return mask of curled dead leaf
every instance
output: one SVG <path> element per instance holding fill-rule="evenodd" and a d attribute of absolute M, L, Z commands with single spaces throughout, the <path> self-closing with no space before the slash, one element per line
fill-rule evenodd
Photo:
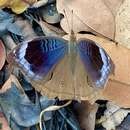
<path fill-rule="evenodd" d="M 105 2 L 104 2 L 101 0 L 81 0 L 83 1 L 78 0 L 72 1 L 74 0 L 58 0 L 57 3 L 57 8 L 60 13 L 64 14 L 64 12 L 63 10 L 67 11 L 66 12 L 69 23 L 70 24 L 72 20 L 72 15 L 71 11 L 73 10 L 74 14 L 73 15 L 73 28 L 75 32 L 85 31 L 89 31 L 97 34 L 100 35 L 107 37 L 111 39 L 114 39 L 115 25 L 114 16 L 112 12 L 108 6 L 106 6 Z M 67 32 L 70 32 L 70 30 L 69 30 L 66 18 L 65 17 L 62 21 L 61 19 L 61 24 L 62 28 Z M 120 1 L 119 1 L 115 3 L 120 3 Z M 108 5 L 110 5 L 109 3 Z"/>
<path fill-rule="evenodd" d="M 0 39 L 0 70 L 1 70 L 5 62 L 6 56 L 5 48 L 2 41 Z"/>

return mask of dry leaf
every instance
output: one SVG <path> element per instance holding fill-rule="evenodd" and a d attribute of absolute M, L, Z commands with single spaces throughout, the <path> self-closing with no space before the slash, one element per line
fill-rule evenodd
<path fill-rule="evenodd" d="M 24 39 L 25 40 L 29 40 L 37 36 L 36 35 L 36 34 L 33 29 L 31 24 L 26 20 L 25 20 L 18 18 L 17 18 L 15 22 L 19 27 L 22 31 L 22 32 Z"/>
<path fill-rule="evenodd" d="M 65 34 L 66 33 L 62 30 L 52 25 L 48 24 L 45 22 L 41 20 L 37 22 L 39 23 L 38 24 L 41 26 L 42 30 L 46 36 L 64 36 Z"/>
<path fill-rule="evenodd" d="M 115 27 L 114 18 L 112 11 L 108 8 L 102 0 L 81 0 L 83 1 L 79 0 L 58 0 L 57 3 L 57 7 L 59 12 L 63 14 L 64 14 L 63 11 L 64 9 L 66 12 L 69 23 L 71 26 L 72 20 L 72 15 L 71 11 L 73 10 L 74 13 L 73 18 L 73 27 L 75 32 L 84 31 L 90 31 L 96 33 L 97 33 L 104 36 L 109 38 L 112 39 L 114 38 Z M 68 26 L 66 18 L 65 18 L 61 21 L 61 25 L 63 29 L 67 32 L 70 32 Z M 120 4 L 120 1 L 119 2 Z"/>
<path fill-rule="evenodd" d="M 117 14 L 116 19 L 116 29 L 115 40 L 121 44 L 128 48 L 130 48 L 130 34 L 129 36 L 130 32 L 130 0 L 125 0 L 123 4 L 121 6 Z"/>
<path fill-rule="evenodd" d="M 2 41 L 0 39 L 0 70 L 1 70 L 5 62 L 6 56 L 5 48 Z"/>
<path fill-rule="evenodd" d="M 86 130 L 94 130 L 95 126 L 96 113 L 98 108 L 98 105 L 96 104 L 91 105 L 89 102 L 85 101 L 83 101 L 83 102 L 75 104 L 74 108 L 78 117 L 78 120 L 80 124 L 81 129 Z"/>
<path fill-rule="evenodd" d="M 130 111 L 130 110 L 121 109 L 120 107 L 115 104 L 111 102 L 108 102 L 107 105 L 107 109 L 104 113 L 104 116 L 103 116 L 98 120 L 101 124 L 102 122 L 103 127 L 107 129 L 105 130 L 114 130 L 117 128 L 115 127 L 121 124 L 121 123 L 128 114 Z"/>
<path fill-rule="evenodd" d="M 106 3 L 105 4 L 111 11 L 114 16 L 116 16 L 118 10 L 122 4 L 124 0 L 104 0 L 102 1 Z"/>
<path fill-rule="evenodd" d="M 8 0 L 0 0 L 0 8 L 4 8 L 7 7 L 13 9 L 11 10 L 17 14 L 19 14 L 25 11 L 29 6 L 29 5 L 34 3 L 38 0 L 10 0 L 12 1 Z"/>

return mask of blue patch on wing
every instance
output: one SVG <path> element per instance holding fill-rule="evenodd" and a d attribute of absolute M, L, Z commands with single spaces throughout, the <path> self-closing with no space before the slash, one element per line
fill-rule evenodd
<path fill-rule="evenodd" d="M 34 80 L 41 79 L 43 79 L 49 72 L 64 56 L 67 50 L 67 41 L 61 38 L 51 37 L 45 37 L 41 38 L 38 38 L 33 40 L 29 42 L 26 42 L 18 46 L 15 51 L 15 57 L 16 57 L 15 61 L 21 66 L 25 73 L 26 72 L 30 78 L 33 78 L 34 76 Z"/>
<path fill-rule="evenodd" d="M 105 51 L 105 50 L 95 43 L 94 41 L 86 39 L 81 39 L 80 41 L 79 39 L 77 46 L 79 51 L 80 57 L 84 65 L 89 78 L 92 83 L 92 85 L 93 85 L 98 88 L 104 87 L 108 79 L 109 74 L 113 71 L 114 67 L 113 69 L 114 66 L 110 58 Z"/>

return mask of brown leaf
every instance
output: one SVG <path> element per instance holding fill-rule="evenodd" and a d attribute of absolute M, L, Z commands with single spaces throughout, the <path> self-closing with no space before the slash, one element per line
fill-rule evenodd
<path fill-rule="evenodd" d="M 105 4 L 111 11 L 114 16 L 116 16 L 118 10 L 122 4 L 124 0 L 103 0 L 103 1 Z"/>
<path fill-rule="evenodd" d="M 69 23 L 70 24 L 72 20 L 72 15 L 71 11 L 73 10 L 74 13 L 73 18 L 73 27 L 75 32 L 86 31 L 90 31 L 102 35 L 111 39 L 115 38 L 114 37 L 115 28 L 114 17 L 110 9 L 105 4 L 102 0 L 81 0 L 83 1 L 77 0 L 58 0 L 57 3 L 57 7 L 59 12 L 64 14 L 63 11 L 64 9 L 66 12 Z M 67 32 L 70 32 L 68 26 L 66 22 L 67 22 L 66 18 L 65 18 L 61 21 L 61 25 L 63 29 Z"/>
<path fill-rule="evenodd" d="M 6 56 L 5 48 L 2 41 L 0 39 L 0 70 L 1 70 L 5 62 Z"/>
<path fill-rule="evenodd" d="M 130 2 L 129 0 L 125 0 L 123 4 L 121 6 L 117 14 L 116 19 L 116 29 L 115 40 L 124 46 L 128 48 L 130 48 L 130 34 L 129 36 L 130 32 Z"/>
<path fill-rule="evenodd" d="M 119 81 L 110 80 L 107 85 L 105 89 L 103 90 L 103 94 L 102 98 L 110 101 L 114 102 L 120 106 L 126 108 L 130 108 L 130 85 L 125 83 L 123 83 Z M 127 75 L 122 75 L 122 77 L 125 76 Z"/>

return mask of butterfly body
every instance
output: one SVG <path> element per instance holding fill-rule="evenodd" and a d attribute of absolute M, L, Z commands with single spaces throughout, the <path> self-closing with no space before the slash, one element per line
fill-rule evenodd
<path fill-rule="evenodd" d="M 70 65 L 70 69 L 73 75 L 74 75 L 76 62 L 77 58 L 77 52 L 78 54 L 77 49 L 77 44 L 76 46 L 77 42 L 75 35 L 73 31 L 71 31 L 70 39 L 68 43 L 68 57 L 69 61 L 68 61 Z"/>
<path fill-rule="evenodd" d="M 104 49 L 99 46 L 98 44 L 91 40 L 87 39 L 81 39 L 77 40 L 74 33 L 72 31 L 69 41 L 63 39 L 63 38 L 47 36 L 49 37 L 42 37 L 34 39 L 30 41 L 19 44 L 8 56 L 8 61 L 16 64 L 29 79 L 33 86 L 44 95 L 46 95 L 51 98 L 58 97 L 61 99 L 74 99 L 78 100 L 83 99 L 87 99 L 91 92 L 93 96 L 95 92 L 93 88 L 103 88 L 106 84 L 109 76 L 113 70 L 114 65 L 111 59 L 107 54 Z M 88 81 L 89 78 L 89 83 Z"/>

